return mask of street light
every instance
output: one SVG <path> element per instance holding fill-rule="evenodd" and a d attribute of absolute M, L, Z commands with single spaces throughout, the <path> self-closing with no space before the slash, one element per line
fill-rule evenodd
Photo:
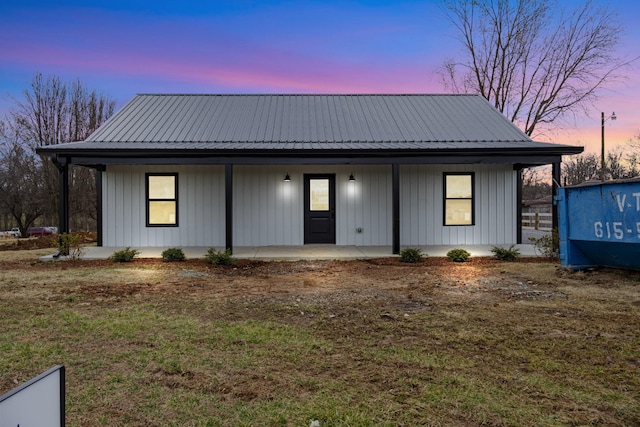
<path fill-rule="evenodd" d="M 617 118 L 614 111 L 609 117 L 605 118 L 605 113 L 601 111 L 601 169 L 600 173 L 601 177 L 601 181 L 605 181 L 605 125 L 605 121 L 610 119 L 614 122 Z"/>

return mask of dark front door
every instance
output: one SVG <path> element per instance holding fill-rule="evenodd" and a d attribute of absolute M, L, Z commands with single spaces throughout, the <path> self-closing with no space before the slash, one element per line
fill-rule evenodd
<path fill-rule="evenodd" d="M 304 243 L 335 243 L 335 174 L 304 174 Z"/>

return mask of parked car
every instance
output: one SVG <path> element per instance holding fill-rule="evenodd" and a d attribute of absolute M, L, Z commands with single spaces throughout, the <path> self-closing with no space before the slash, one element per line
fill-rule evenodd
<path fill-rule="evenodd" d="M 52 230 L 51 230 L 47 227 L 29 227 L 27 231 L 27 236 L 30 237 L 41 237 L 51 235 L 53 234 Z"/>
<path fill-rule="evenodd" d="M 19 228 L 12 228 L 12 229 L 6 232 L 6 234 L 17 238 L 21 237 L 21 233 Z"/>

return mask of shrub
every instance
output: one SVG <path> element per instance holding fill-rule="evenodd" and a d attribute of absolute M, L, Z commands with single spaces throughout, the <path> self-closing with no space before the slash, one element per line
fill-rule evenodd
<path fill-rule="evenodd" d="M 463 249 L 453 249 L 446 253 L 447 258 L 451 261 L 456 262 L 466 262 L 470 260 L 471 254 L 467 251 Z"/>
<path fill-rule="evenodd" d="M 505 261 L 516 261 L 520 256 L 520 252 L 513 243 L 509 248 L 505 248 L 498 246 L 493 246 L 491 251 L 497 259 Z"/>
<path fill-rule="evenodd" d="M 163 261 L 168 262 L 172 262 L 183 261 L 187 258 L 186 257 L 183 250 L 180 248 L 168 248 L 161 253 Z"/>
<path fill-rule="evenodd" d="M 139 251 L 135 249 L 131 249 L 130 247 L 126 247 L 126 248 L 119 251 L 114 252 L 110 258 L 113 262 L 130 262 L 133 258 L 139 254 Z"/>
<path fill-rule="evenodd" d="M 205 256 L 208 262 L 214 265 L 231 265 L 235 264 L 235 260 L 232 256 L 231 251 L 227 249 L 223 251 L 218 251 L 212 247 L 208 249 L 208 250 Z"/>
<path fill-rule="evenodd" d="M 536 250 L 540 252 L 544 257 L 553 258 L 557 258 L 559 249 L 559 236 L 556 228 L 550 234 L 542 236 L 538 238 L 530 237 L 529 240 L 534 246 Z"/>
<path fill-rule="evenodd" d="M 406 248 L 400 251 L 400 261 L 410 263 L 416 263 L 420 262 L 425 254 L 423 252 L 420 248 Z"/>
<path fill-rule="evenodd" d="M 60 254 L 64 255 L 68 255 L 71 259 L 76 260 L 81 258 L 84 253 L 84 247 L 82 244 L 84 240 L 83 236 L 78 234 L 63 233 L 58 236 L 58 247 Z"/>

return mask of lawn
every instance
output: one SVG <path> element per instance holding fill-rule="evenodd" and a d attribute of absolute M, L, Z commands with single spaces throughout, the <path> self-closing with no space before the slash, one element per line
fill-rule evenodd
<path fill-rule="evenodd" d="M 244 262 L 232 267 L 213 267 L 201 259 L 169 264 L 156 260 L 134 260 L 131 264 L 94 261 L 37 262 L 37 255 L 51 251 L 0 251 L 0 395 L 57 364 L 67 367 L 67 426 L 308 426 L 317 419 L 321 426 L 571 426 L 594 425 L 619 426 L 640 425 L 640 273 L 611 270 L 567 272 L 552 261 L 536 259 L 510 263 L 478 258 L 462 264 L 430 257 L 418 264 L 404 264 L 392 259 L 353 261 Z"/>

